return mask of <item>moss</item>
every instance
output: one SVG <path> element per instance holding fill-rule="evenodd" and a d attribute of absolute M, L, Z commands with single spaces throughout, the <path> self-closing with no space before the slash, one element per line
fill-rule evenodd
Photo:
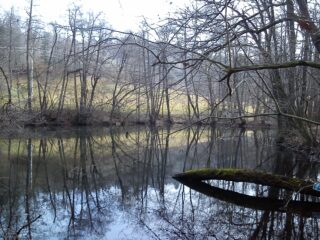
<path fill-rule="evenodd" d="M 205 168 L 201 169 L 194 169 L 186 171 L 185 173 L 192 174 L 194 173 L 199 174 L 209 174 L 213 172 L 224 174 L 224 173 L 231 174 L 232 174 L 239 171 L 239 169 L 230 168 L 216 169 L 208 168 Z"/>

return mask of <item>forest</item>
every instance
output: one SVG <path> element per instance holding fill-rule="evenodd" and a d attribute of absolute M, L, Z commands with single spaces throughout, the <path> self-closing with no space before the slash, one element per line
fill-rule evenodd
<path fill-rule="evenodd" d="M 189 240 L 222 239 L 320 239 L 320 133 L 320 0 L 190 0 L 188 4 L 154 22 L 144 17 L 136 30 L 118 30 L 108 22 L 104 12 L 90 12 L 77 2 L 70 5 L 62 17 L 50 22 L 43 19 L 37 9 L 43 1 L 28 0 L 24 11 L 15 6 L 8 10 L 0 7 L 0 237 L 4 239 L 177 239 Z M 164 1 L 170 5 L 174 1 Z"/>
<path fill-rule="evenodd" d="M 69 8 L 63 24 L 58 22 L 44 23 L 34 13 L 35 3 L 31 0 L 27 10 L 28 16 L 25 21 L 15 11 L 14 7 L 9 11 L 2 11 L 0 25 L 0 55 L 1 127 L 7 129 L 48 126 L 147 124 L 151 125 L 181 123 L 188 125 L 226 123 L 236 126 L 276 126 L 279 130 L 279 139 L 315 146 L 319 141 L 317 135 L 320 122 L 320 80 L 319 76 L 320 30 L 320 2 L 301 0 L 213 0 L 198 0 L 156 24 L 143 21 L 138 32 L 122 32 L 110 27 L 101 14 L 90 13 L 75 4 Z"/>

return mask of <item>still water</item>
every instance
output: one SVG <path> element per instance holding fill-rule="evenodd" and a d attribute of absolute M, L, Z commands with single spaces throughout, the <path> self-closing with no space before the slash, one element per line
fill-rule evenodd
<path fill-rule="evenodd" d="M 319 161 L 317 156 L 292 152 L 275 146 L 275 130 L 247 130 L 197 127 L 176 132 L 177 129 L 153 129 L 136 127 L 131 129 L 115 128 L 74 129 L 66 130 L 46 130 L 26 133 L 23 137 L 1 138 L 0 146 L 0 237 L 10 239 L 17 237 L 24 239 L 195 239 L 320 239 L 319 213 L 314 212 L 294 211 L 283 209 L 278 211 L 265 206 L 261 207 L 221 196 L 210 197 L 184 186 L 172 178 L 174 174 L 191 169 L 207 167 L 253 169 L 302 178 L 318 179 Z M 271 195 L 288 199 L 295 197 L 290 193 L 254 185 L 220 181 L 212 183 L 226 190 L 236 191 L 243 195 Z M 318 202 L 317 198 L 300 196 L 299 200 Z"/>

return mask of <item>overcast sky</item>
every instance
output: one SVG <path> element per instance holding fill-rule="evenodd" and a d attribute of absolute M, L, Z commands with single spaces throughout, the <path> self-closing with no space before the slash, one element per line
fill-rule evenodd
<path fill-rule="evenodd" d="M 138 30 L 139 26 L 139 22 L 141 22 L 143 16 L 154 22 L 158 21 L 159 17 L 163 17 L 167 16 L 169 12 L 173 12 L 178 8 L 184 7 L 190 0 L 34 0 L 35 9 L 34 10 L 35 14 L 43 20 L 47 22 L 56 20 L 59 22 L 66 18 L 66 9 L 74 2 L 78 5 L 83 6 L 83 10 L 86 11 L 103 12 L 107 21 L 115 28 L 119 30 Z M 27 18 L 26 10 L 28 7 L 30 0 L 0 0 L 0 6 L 1 10 L 9 10 L 13 6 L 18 13 L 24 18 Z"/>

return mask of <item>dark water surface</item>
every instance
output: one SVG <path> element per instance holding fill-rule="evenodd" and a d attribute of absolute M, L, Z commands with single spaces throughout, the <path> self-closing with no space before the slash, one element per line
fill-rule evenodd
<path fill-rule="evenodd" d="M 271 130 L 246 130 L 219 128 L 194 128 L 172 133 L 177 129 L 149 129 L 136 127 L 129 129 L 115 129 L 105 128 L 46 131 L 34 133 L 32 137 L 0 139 L 0 237 L 11 239 L 17 234 L 23 239 L 219 239 L 320 239 L 318 198 L 292 194 L 282 190 L 249 184 L 211 181 L 210 184 L 230 192 L 235 190 L 239 195 L 219 193 L 216 198 L 207 196 L 189 188 L 172 179 L 173 174 L 191 169 L 207 167 L 256 169 L 288 176 L 312 179 L 317 179 L 320 171 L 317 156 L 298 154 L 275 146 L 275 132 Z M 253 205 L 238 195 L 277 198 L 316 203 L 310 207 L 285 208 L 276 210 L 268 207 L 266 203 L 259 203 L 259 198 Z"/>

